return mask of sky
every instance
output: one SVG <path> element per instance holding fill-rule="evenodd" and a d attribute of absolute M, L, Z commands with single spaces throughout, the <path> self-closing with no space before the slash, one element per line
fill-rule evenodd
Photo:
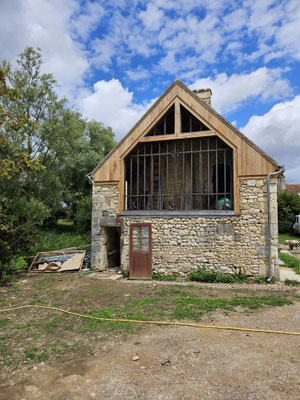
<path fill-rule="evenodd" d="M 14 65 L 18 55 L 28 46 L 41 48 L 44 61 L 43 72 L 52 73 L 59 83 L 58 92 L 61 97 L 66 96 L 85 118 L 100 121 L 114 130 L 117 140 L 121 139 L 175 79 L 179 79 L 192 89 L 212 88 L 212 106 L 279 163 L 285 166 L 287 183 L 300 183 L 300 0 L 146 0 L 0 0 L 0 60 L 6 59 Z"/>

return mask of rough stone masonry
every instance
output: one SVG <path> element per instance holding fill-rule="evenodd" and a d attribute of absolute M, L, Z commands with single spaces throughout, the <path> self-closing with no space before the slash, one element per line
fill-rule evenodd
<path fill-rule="evenodd" d="M 129 269 L 129 228 L 131 223 L 138 222 L 148 222 L 152 224 L 152 265 L 153 271 L 166 275 L 186 276 L 192 271 L 202 266 L 228 273 L 240 273 L 254 277 L 268 275 L 268 221 L 267 198 L 267 178 L 257 178 L 255 179 L 240 179 L 240 215 L 215 216 L 211 215 L 186 216 L 183 211 L 182 216 L 124 216 L 118 214 L 118 201 L 119 195 L 118 184 L 110 184 L 94 185 L 93 190 L 92 242 L 92 268 L 101 269 L 107 268 L 107 239 L 104 226 L 117 226 L 121 228 L 121 264 L 123 269 Z M 274 277 L 278 276 L 278 260 L 277 247 L 278 243 L 277 210 L 277 179 L 272 179 L 270 187 L 271 211 L 271 233 L 272 237 L 271 256 Z"/>

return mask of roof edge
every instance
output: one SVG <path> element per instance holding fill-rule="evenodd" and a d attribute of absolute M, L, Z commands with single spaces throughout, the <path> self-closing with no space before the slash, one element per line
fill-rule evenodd
<path fill-rule="evenodd" d="M 121 145 L 130 135 L 141 123 L 148 115 L 159 103 L 173 88 L 176 84 L 178 84 L 182 83 L 179 79 L 175 79 L 175 80 L 162 94 L 152 105 L 142 116 L 138 121 L 128 132 L 107 155 L 95 168 L 95 169 L 87 175 L 91 175 L 91 179 L 93 179 L 93 176 L 97 171 L 106 161 Z"/>
<path fill-rule="evenodd" d="M 138 121 L 128 132 L 107 155 L 95 168 L 92 172 L 88 174 L 93 180 L 93 176 L 97 171 L 110 157 L 121 145 L 140 124 L 152 111 L 159 103 L 173 88 L 177 84 L 180 86 L 209 111 L 239 136 L 253 148 L 274 165 L 275 167 L 280 168 L 280 165 L 270 156 L 266 153 L 250 139 L 226 119 L 222 116 L 213 108 L 202 100 L 197 94 L 190 89 L 184 83 L 178 79 L 175 79 L 174 81 L 162 94 L 143 115 Z"/>

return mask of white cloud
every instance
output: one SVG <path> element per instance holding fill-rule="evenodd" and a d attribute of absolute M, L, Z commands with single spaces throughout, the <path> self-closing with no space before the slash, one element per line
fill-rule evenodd
<path fill-rule="evenodd" d="M 101 19 L 105 12 L 104 8 L 99 4 L 95 2 L 88 1 L 84 6 L 80 13 L 75 17 L 72 18 L 71 24 L 72 28 L 76 35 L 80 37 L 85 40 L 86 40 L 91 32 L 95 29 L 97 25 L 99 25 Z"/>
<path fill-rule="evenodd" d="M 241 130 L 251 139 L 262 148 L 280 164 L 284 164 L 287 171 L 285 174 L 288 182 L 293 183 L 299 183 L 300 179 L 300 137 L 299 133 L 300 119 L 300 96 L 297 96 L 291 101 L 279 103 L 272 107 L 270 111 L 261 116 L 252 116 L 247 124 Z"/>
<path fill-rule="evenodd" d="M 116 135 L 117 139 L 120 140 L 134 125 L 150 106 L 150 102 L 146 105 L 137 104 L 133 102 L 133 93 L 128 91 L 128 89 L 123 87 L 121 83 L 118 79 L 113 79 L 109 81 L 101 80 L 94 84 L 94 91 L 82 99 L 81 104 L 82 111 L 84 116 L 89 119 L 94 119 L 103 122 L 106 126 L 111 126 Z"/>
<path fill-rule="evenodd" d="M 275 58 L 281 58 L 287 56 L 300 61 L 300 2 L 297 0 L 291 0 L 283 2 L 277 2 L 273 0 L 255 1 L 250 0 L 245 2 L 245 6 L 248 8 L 249 18 L 248 28 L 251 36 L 254 32 L 258 39 L 257 49 L 246 58 L 250 60 L 263 56 L 266 63 Z"/>
<path fill-rule="evenodd" d="M 72 32 L 70 21 L 72 16 L 79 11 L 79 6 L 77 1 L 73 0 L 53 0 L 49 1 L 45 0 L 1 0 L 0 27 L 1 25 L 0 40 L 0 53 L 2 58 L 5 58 L 12 62 L 16 60 L 18 54 L 22 52 L 26 46 L 39 47 L 42 49 L 43 58 L 45 62 L 43 65 L 43 71 L 53 73 L 61 86 L 58 91 L 62 95 L 73 96 L 77 87 L 83 83 L 83 76 L 89 69 L 89 63 L 87 55 L 81 44 L 72 38 Z"/>
<path fill-rule="evenodd" d="M 260 97 L 264 100 L 272 98 L 272 100 L 280 98 L 286 98 L 291 92 L 288 81 L 281 77 L 282 70 L 278 69 L 269 69 L 265 67 L 262 67 L 248 74 L 235 74 L 228 76 L 224 73 L 217 75 L 215 79 L 209 78 L 202 78 L 197 80 L 190 86 L 192 89 L 211 88 L 213 93 L 212 100 L 212 106 L 220 112 L 228 112 L 237 108 L 240 104 L 242 102 L 252 97 Z"/>
<path fill-rule="evenodd" d="M 147 29 L 151 31 L 155 31 L 159 30 L 162 24 L 163 20 L 164 12 L 157 7 L 156 5 L 149 3 L 146 10 L 139 13 L 139 17 L 142 21 L 144 25 Z"/>
<path fill-rule="evenodd" d="M 145 69 L 141 66 L 139 66 L 133 70 L 127 70 L 126 73 L 129 78 L 133 81 L 141 81 L 148 78 L 150 75 L 150 71 Z"/>

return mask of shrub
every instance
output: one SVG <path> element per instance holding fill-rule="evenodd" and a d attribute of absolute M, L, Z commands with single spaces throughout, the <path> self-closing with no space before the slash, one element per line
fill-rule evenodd
<path fill-rule="evenodd" d="M 121 272 L 124 278 L 129 278 L 129 270 L 121 269 Z"/>
<path fill-rule="evenodd" d="M 295 221 L 295 216 L 300 213 L 300 196 L 293 192 L 286 191 L 278 194 L 278 224 L 279 232 L 282 233 L 293 232 L 293 225 Z"/>
<path fill-rule="evenodd" d="M 4 263 L 0 264 L 1 275 L 0 276 L 0 283 L 4 285 L 6 285 L 12 281 L 13 279 L 13 274 L 21 270 L 27 269 L 27 264 L 23 256 L 14 256 L 8 263 Z"/>
<path fill-rule="evenodd" d="M 218 271 L 210 270 L 209 270 L 204 267 L 199 267 L 197 271 L 192 272 L 190 275 L 190 280 L 193 281 L 203 282 L 216 283 L 240 283 L 247 282 L 247 277 L 243 275 L 236 275 L 222 273 Z"/>

